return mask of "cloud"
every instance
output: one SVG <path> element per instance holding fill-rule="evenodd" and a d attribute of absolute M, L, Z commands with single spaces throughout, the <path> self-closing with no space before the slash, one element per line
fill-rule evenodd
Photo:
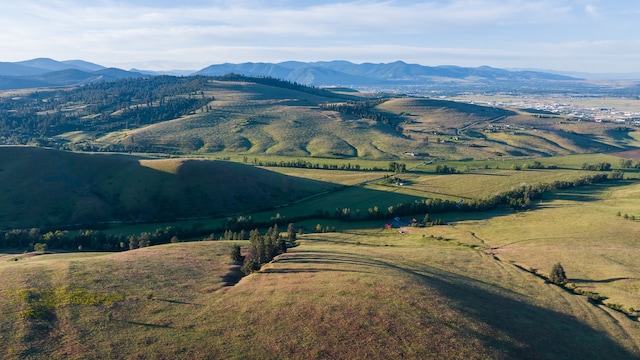
<path fill-rule="evenodd" d="M 633 27 L 638 6 L 627 9 L 600 6 L 599 0 L 433 0 L 427 1 L 405 0 L 312 0 L 306 1 L 284 0 L 265 1 L 249 0 L 192 0 L 185 2 L 162 0 L 144 0 L 126 1 L 100 0 L 89 2 L 77 0 L 24 0 L 0 3 L 0 15 L 3 31 L 0 35 L 0 61 L 15 61 L 33 57 L 47 56 L 59 59 L 78 58 L 104 63 L 116 64 L 157 60 L 203 65 L 218 61 L 249 61 L 343 59 L 370 61 L 408 60 L 423 63 L 437 60 L 450 63 L 481 62 L 491 65 L 501 62 L 545 58 L 536 51 L 548 50 L 545 44 L 558 44 L 552 51 L 564 55 L 563 46 L 582 41 L 604 40 L 618 41 L 620 48 L 606 48 L 610 52 L 618 54 L 635 46 L 633 32 L 619 30 L 624 27 Z M 607 15 L 614 10 L 618 12 L 614 21 L 609 21 Z M 575 48 L 595 56 L 601 56 L 586 48 Z M 599 14 L 597 21 L 585 14 Z"/>
<path fill-rule="evenodd" d="M 586 13 L 592 16 L 598 16 L 599 14 L 599 12 L 596 6 L 592 5 L 586 5 L 584 9 Z"/>

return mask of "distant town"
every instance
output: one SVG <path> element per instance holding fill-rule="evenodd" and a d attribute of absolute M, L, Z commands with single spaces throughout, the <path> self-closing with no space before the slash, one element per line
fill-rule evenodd
<path fill-rule="evenodd" d="M 540 112 L 540 116 L 547 114 L 563 115 L 582 120 L 600 122 L 616 122 L 626 124 L 640 125 L 640 101 L 636 100 L 630 100 L 621 105 L 627 107 L 623 109 L 611 106 L 611 104 L 621 100 L 613 99 L 605 99 L 597 98 L 586 101 L 582 98 L 574 98 L 570 97 L 537 99 L 528 97 L 513 97 L 512 99 L 504 98 L 497 100 L 490 100 L 486 101 L 476 100 L 468 100 L 465 102 L 481 105 L 497 107 L 515 108 Z M 605 106 L 596 106 L 597 103 L 608 104 Z M 455 100 L 460 100 L 463 98 L 458 98 Z"/>

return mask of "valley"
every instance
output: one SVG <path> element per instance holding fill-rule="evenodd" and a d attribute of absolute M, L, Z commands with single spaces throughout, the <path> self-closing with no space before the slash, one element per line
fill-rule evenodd
<path fill-rule="evenodd" d="M 640 260 L 640 181 L 640 133 L 635 118 L 584 118 L 572 112 L 532 110 L 532 102 L 481 94 L 445 98 L 310 87 L 289 81 L 229 74 L 125 79 L 66 88 L 15 92 L 0 97 L 0 278 L 0 358 L 194 358 L 380 358 L 508 359 L 639 358 Z M 637 111 L 637 98 L 584 101 L 577 105 Z M 560 262 L 568 280 L 560 285 L 550 281 L 551 268 Z M 276 256 L 252 270 L 246 265 L 269 252 Z"/>

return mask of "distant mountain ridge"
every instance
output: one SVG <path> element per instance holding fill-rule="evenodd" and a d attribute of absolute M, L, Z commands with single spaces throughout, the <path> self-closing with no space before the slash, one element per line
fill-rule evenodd
<path fill-rule="evenodd" d="M 472 68 L 447 65 L 433 67 L 399 61 L 388 63 L 367 63 L 357 64 L 344 60 L 309 62 L 289 61 L 277 63 L 250 62 L 235 64 L 231 63 L 214 64 L 195 72 L 181 71 L 154 71 L 133 69 L 128 71 L 115 68 L 107 68 L 101 65 L 81 60 L 57 61 L 46 57 L 16 62 L 0 62 L 0 90 L 60 86 L 80 85 L 97 81 L 106 81 L 124 78 L 163 75 L 183 76 L 192 75 L 220 76 L 232 73 L 249 76 L 271 77 L 311 86 L 377 86 L 418 85 L 448 83 L 489 83 L 530 82 L 545 83 L 583 80 L 578 78 L 551 72 L 524 70 L 513 71 L 485 66 Z"/>
<path fill-rule="evenodd" d="M 109 81 L 124 78 L 132 78 L 148 76 L 144 74 L 115 68 L 109 68 L 96 64 L 81 60 L 76 60 L 58 61 L 47 58 L 39 58 L 35 59 L 17 62 L 0 62 L 0 90 L 80 85 L 97 81 Z"/>
<path fill-rule="evenodd" d="M 473 80 L 484 79 L 498 81 L 521 81 L 525 80 L 546 81 L 573 81 L 581 79 L 564 75 L 533 71 L 512 71 L 484 66 L 473 68 L 447 65 L 434 67 L 415 64 L 410 64 L 400 61 L 389 63 L 368 63 L 356 64 L 346 61 L 311 62 L 307 63 L 303 62 L 288 61 L 280 63 L 250 63 L 232 64 L 228 63 L 209 66 L 195 73 L 199 75 L 217 76 L 229 73 L 235 73 L 250 76 L 270 76 L 307 85 L 321 86 L 338 85 L 403 85 L 442 81 L 446 79 L 457 80 Z"/>

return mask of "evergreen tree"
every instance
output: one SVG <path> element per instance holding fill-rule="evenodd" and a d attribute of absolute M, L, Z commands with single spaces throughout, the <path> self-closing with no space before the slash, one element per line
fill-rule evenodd
<path fill-rule="evenodd" d="M 287 230 L 287 241 L 290 245 L 294 245 L 296 240 L 297 240 L 297 236 L 294 225 L 293 223 L 289 223 Z"/>
<path fill-rule="evenodd" d="M 236 245 L 233 245 L 230 251 L 230 256 L 233 261 L 243 261 L 244 259 L 242 255 L 241 254 L 241 249 L 240 245 L 234 244 Z"/>
<path fill-rule="evenodd" d="M 554 264 L 550 273 L 549 280 L 553 283 L 559 285 L 563 285 L 567 283 L 568 281 L 564 270 L 561 264 L 559 263 L 555 263 L 557 264 Z"/>

